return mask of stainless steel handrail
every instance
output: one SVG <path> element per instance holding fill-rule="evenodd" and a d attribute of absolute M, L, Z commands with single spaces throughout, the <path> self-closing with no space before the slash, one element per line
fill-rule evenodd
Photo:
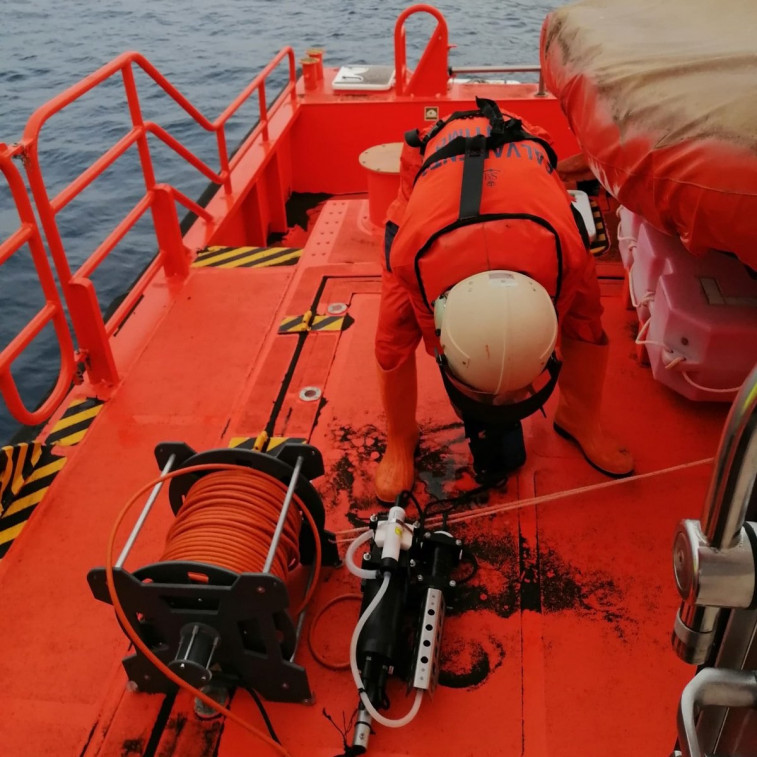
<path fill-rule="evenodd" d="M 745 520 L 757 471 L 757 446 L 754 441 L 757 424 L 757 366 L 745 382 L 735 400 L 726 424 L 707 505 L 701 519 L 704 534 L 713 549 L 727 549 L 735 546 Z"/>
<path fill-rule="evenodd" d="M 455 76 L 461 74 L 472 74 L 481 73 L 485 74 L 498 73 L 539 73 L 539 81 L 536 96 L 544 96 L 548 93 L 545 88 L 542 70 L 540 65 L 528 64 L 519 65 L 458 67 L 450 68 L 450 76 Z"/>
<path fill-rule="evenodd" d="M 685 662 L 715 666 L 703 669 L 685 688 L 680 701 L 678 720 L 679 743 L 683 757 L 702 757 L 719 743 L 728 708 L 757 708 L 757 673 L 744 670 L 749 642 L 739 637 L 754 637 L 754 611 L 742 608 L 754 608 L 757 589 L 755 576 L 757 521 L 757 373 L 756 366 L 742 386 L 731 408 L 720 442 L 716 464 L 701 519 L 681 521 L 676 535 L 673 552 L 675 579 L 683 601 L 677 614 L 673 636 L 673 648 Z M 713 649 L 716 632 L 725 619 L 729 621 L 716 656 Z M 733 627 L 742 629 L 732 638 Z M 726 610 L 730 611 L 728 618 L 720 616 Z"/>
<path fill-rule="evenodd" d="M 732 406 L 722 435 L 713 477 L 700 521 L 684 521 L 680 524 L 674 547 L 674 567 L 678 588 L 683 600 L 676 619 L 673 641 L 675 652 L 686 662 L 701 664 L 708 658 L 722 607 L 748 607 L 755 593 L 753 556 L 743 529 L 749 507 L 754 497 L 754 486 L 757 473 L 757 367 L 755 367 L 742 386 Z"/>
<path fill-rule="evenodd" d="M 757 674 L 753 671 L 739 671 L 710 668 L 706 668 L 691 680 L 684 690 L 680 702 L 678 716 L 678 729 L 680 750 L 683 757 L 705 757 L 705 752 L 702 747 L 696 730 L 696 718 L 703 707 L 722 707 L 757 708 Z"/>

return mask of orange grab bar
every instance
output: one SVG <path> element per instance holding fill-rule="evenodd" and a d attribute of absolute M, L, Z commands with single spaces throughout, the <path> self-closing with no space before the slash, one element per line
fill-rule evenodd
<path fill-rule="evenodd" d="M 0 391 L 12 416 L 21 423 L 34 426 L 48 418 L 66 395 L 73 379 L 75 367 L 73 342 L 67 325 L 63 308 L 45 252 L 41 237 L 29 198 L 21 176 L 11 160 L 13 152 L 0 142 L 0 168 L 6 179 L 19 215 L 21 227 L 0 245 L 0 266 L 26 244 L 28 244 L 46 302 L 42 308 L 0 353 Z M 24 405 L 11 372 L 12 364 L 49 322 L 53 323 L 59 346 L 61 361 L 58 377 L 52 392 L 36 410 L 31 411 Z"/>
<path fill-rule="evenodd" d="M 30 187 L 60 281 L 80 350 L 91 383 L 116 384 L 118 376 L 109 340 L 152 279 L 163 269 L 167 275 L 186 275 L 188 268 L 187 252 L 183 245 L 175 205 L 176 201 L 207 222 L 213 222 L 210 213 L 173 187 L 156 183 L 147 136 L 153 134 L 211 181 L 231 191 L 231 172 L 243 155 L 256 140 L 268 141 L 269 120 L 287 99 L 297 108 L 295 57 L 291 46 L 281 50 L 271 61 L 214 121 L 209 120 L 145 58 L 137 52 L 126 52 L 40 107 L 28 120 L 21 142 L 7 154 L 23 156 Z M 122 77 L 132 124 L 130 130 L 53 198 L 49 198 L 39 162 L 39 138 L 42 127 L 51 117 L 88 92 L 118 73 Z M 146 188 L 146 194 L 75 272 L 71 272 L 55 216 L 135 144 L 138 151 Z M 158 241 L 158 256 L 105 325 L 90 275 L 149 209 Z M 219 168 L 214 170 L 157 124 L 143 120 L 134 74 L 136 65 L 174 100 L 203 129 L 216 134 Z M 257 90 L 259 96 L 260 118 L 244 145 L 230 161 L 226 141 L 226 123 Z M 265 80 L 284 59 L 289 59 L 289 81 L 269 111 L 265 99 Z M 3 393 L 13 395 L 16 389 L 6 388 Z M 50 398 L 44 405 L 48 408 L 53 404 Z M 5 387 L 7 379 L 0 378 Z"/>
<path fill-rule="evenodd" d="M 439 10 L 428 4 L 418 4 L 408 8 L 400 14 L 396 22 L 394 35 L 396 91 L 398 95 L 432 96 L 446 93 L 449 79 L 448 55 L 450 47 L 448 40 L 448 30 L 445 18 Z M 410 76 L 407 68 L 405 22 L 409 16 L 422 12 L 428 13 L 436 19 L 437 23 L 420 58 L 415 70 Z"/>

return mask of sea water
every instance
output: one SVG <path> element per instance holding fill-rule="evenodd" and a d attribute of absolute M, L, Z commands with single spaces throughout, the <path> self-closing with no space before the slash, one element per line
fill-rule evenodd
<path fill-rule="evenodd" d="M 308 47 L 324 47 L 326 66 L 363 63 L 388 64 L 393 62 L 393 31 L 396 18 L 410 3 L 393 0 L 213 0 L 123 0 L 119 2 L 84 0 L 5 0 L 0 28 L 0 141 L 10 145 L 21 139 L 29 116 L 44 103 L 127 49 L 140 52 L 212 122 L 283 46 L 291 45 L 299 59 Z M 539 29 L 547 12 L 561 3 L 548 0 L 448 0 L 434 4 L 446 16 L 451 44 L 451 66 L 538 64 Z M 130 126 L 121 81 L 116 77 L 51 119 L 41 130 L 39 163 L 51 198 L 123 136 Z M 145 189 L 135 148 L 131 148 L 119 161 L 56 217 L 71 269 L 75 271 L 141 197 Z M 24 248 L 0 268 L 0 351 L 9 343 L 44 303 L 28 248 Z M 106 310 L 140 273 L 155 252 L 154 235 L 147 222 L 140 222 L 92 277 L 102 309 Z M 157 122 L 212 166 L 217 165 L 214 139 L 195 124 L 167 96 L 144 76 L 136 75 L 144 118 Z M 27 407 L 36 407 L 56 379 L 60 354 L 50 326 L 14 363 L 13 373 Z M 151 142 L 159 181 L 173 184 L 191 198 L 199 197 L 208 180 L 156 141 Z M 426 14 L 418 14 L 406 26 L 409 65 L 417 60 L 435 21 Z M 4 179 L 0 175 L 0 244 L 19 227 L 19 221 Z M 229 123 L 228 143 L 235 146 L 258 116 L 254 102 Z M 19 429 L 0 399 L 0 446 Z M 284 65 L 269 79 L 269 100 L 287 79 Z"/>

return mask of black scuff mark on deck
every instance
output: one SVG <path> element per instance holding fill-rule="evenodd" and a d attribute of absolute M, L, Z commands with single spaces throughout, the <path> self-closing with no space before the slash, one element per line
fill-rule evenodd
<path fill-rule="evenodd" d="M 141 739 L 127 739 L 122 744 L 121 753 L 120 757 L 130 757 L 133 755 L 143 755 L 144 741 Z"/>
<path fill-rule="evenodd" d="M 542 549 L 541 559 L 542 589 L 541 595 L 543 612 L 548 613 L 571 611 L 583 616 L 598 620 L 612 627 L 618 638 L 624 641 L 637 630 L 638 622 L 628 614 L 624 607 L 624 592 L 611 576 L 600 571 L 591 571 L 583 572 L 575 566 L 569 564 L 550 547 Z"/>
<path fill-rule="evenodd" d="M 441 656 L 441 669 L 439 675 L 439 685 L 451 688 L 474 688 L 481 685 L 487 678 L 501 666 L 506 656 L 505 644 L 491 634 L 488 639 L 489 652 L 480 641 L 467 639 L 457 640 L 451 643 L 444 639 L 444 646 Z"/>
<path fill-rule="evenodd" d="M 205 727 L 202 732 L 203 745 L 199 757 L 217 757 L 220 748 L 221 738 L 224 728 L 224 719 L 216 720 L 210 725 Z"/>
<path fill-rule="evenodd" d="M 355 472 L 353 464 L 346 456 L 339 459 L 332 469 L 331 473 L 331 477 L 334 484 L 340 491 L 351 492 L 355 481 Z M 351 506 L 357 503 L 352 499 Z"/>
<path fill-rule="evenodd" d="M 446 490 L 450 484 L 457 484 L 465 479 L 471 468 L 464 431 L 461 423 L 440 425 L 430 425 L 426 433 L 421 436 L 419 453 L 417 461 L 418 476 L 430 497 L 441 499 L 451 494 Z M 465 464 L 460 465 L 460 457 L 450 452 L 463 447 Z M 444 441 L 441 445 L 439 437 Z"/>
<path fill-rule="evenodd" d="M 169 719 L 161 733 L 156 748 L 160 757 L 169 757 L 173 755 L 178 755 L 189 737 L 193 745 L 192 752 L 193 757 L 214 757 L 218 752 L 224 727 L 224 720 L 216 718 L 211 721 L 204 721 L 184 712 L 177 712 Z M 192 729 L 182 743 L 181 741 L 182 732 L 191 724 Z M 142 755 L 141 748 L 137 753 Z M 146 749 L 144 755 L 149 754 Z"/>
<path fill-rule="evenodd" d="M 335 425 L 329 430 L 333 441 L 332 448 L 342 450 L 341 456 L 331 463 L 325 477 L 326 484 L 332 491 L 327 501 L 331 502 L 333 509 L 342 509 L 346 505 L 346 516 L 351 525 L 355 527 L 365 526 L 371 514 L 376 510 L 377 502 L 373 493 L 373 485 L 372 480 L 376 464 L 383 454 L 384 446 L 379 440 L 379 430 L 372 424 L 367 424 L 357 429 L 347 425 Z"/>
<path fill-rule="evenodd" d="M 359 427 L 354 427 L 347 424 L 332 425 L 329 431 L 331 438 L 330 448 L 341 451 L 340 457 L 330 464 L 325 477 L 325 486 L 329 488 L 328 497 L 333 509 L 344 510 L 351 525 L 358 527 L 364 526 L 377 507 L 373 483 L 376 467 L 383 457 L 386 447 L 386 434 L 371 422 Z M 423 424 L 416 459 L 420 488 L 417 484 L 414 493 L 422 501 L 450 496 L 449 486 L 467 480 L 469 465 L 460 465 L 460 457 L 450 453 L 450 446 L 465 441 L 461 423 L 441 425 Z M 439 435 L 445 437 L 443 443 L 439 443 Z"/>
<path fill-rule="evenodd" d="M 624 609 L 624 592 L 611 576 L 601 571 L 584 571 L 571 564 L 549 546 L 538 545 L 538 555 L 528 541 L 520 534 L 516 537 L 510 533 L 498 534 L 487 532 L 487 525 L 474 534 L 469 523 L 467 535 L 461 531 L 460 535 L 477 559 L 479 566 L 478 572 L 471 581 L 458 587 L 454 607 L 449 610 L 450 615 L 483 610 L 494 611 L 500 618 L 507 618 L 519 610 L 529 610 L 546 614 L 568 611 L 612 625 L 620 639 L 635 622 Z M 492 528 L 492 522 L 487 519 L 488 527 Z"/>
<path fill-rule="evenodd" d="M 100 722 L 98 717 L 93 724 L 90 730 L 87 738 L 82 748 L 79 753 L 79 757 L 82 757 L 86 752 L 90 744 Z"/>
<path fill-rule="evenodd" d="M 177 693 L 173 692 L 164 696 L 164 699 L 154 723 L 148 742 L 143 751 L 138 752 L 143 757 L 155 757 L 156 752 L 160 742 L 162 734 L 169 720 L 172 709 L 175 702 Z M 129 754 L 128 751 L 123 754 Z"/>
<path fill-rule="evenodd" d="M 322 394 L 318 401 L 318 404 L 312 426 L 313 428 L 317 427 L 323 410 L 327 407 L 329 400 Z"/>
<path fill-rule="evenodd" d="M 461 537 L 478 562 L 478 571 L 470 582 L 459 585 L 456 589 L 454 603 L 448 610 L 448 616 L 453 617 L 471 612 L 488 611 L 494 612 L 500 618 L 507 619 L 520 609 L 520 597 L 517 567 L 518 563 L 518 549 L 513 536 L 509 533 L 498 535 L 483 529 L 474 536 L 470 533 L 474 530 L 468 526 L 467 532 L 454 533 Z"/>
<path fill-rule="evenodd" d="M 187 716 L 179 712 L 174 715 L 167 723 L 160 740 L 160 755 L 172 755 L 176 753 L 178 741 L 187 723 Z"/>
<path fill-rule="evenodd" d="M 504 661 L 505 649 L 496 632 L 485 632 L 485 612 L 504 620 L 524 610 L 546 614 L 570 611 L 582 618 L 607 623 L 620 640 L 627 642 L 638 624 L 624 608 L 624 592 L 609 574 L 596 570 L 581 570 L 550 546 L 540 543 L 532 544 L 502 515 L 454 525 L 455 535 L 463 540 L 478 561 L 478 570 L 470 581 L 457 586 L 453 603 L 448 608 L 442 651 L 443 661 L 439 684 L 454 687 L 480 686 Z M 365 527 L 371 514 L 379 510 L 372 485 L 376 467 L 385 452 L 385 434 L 372 423 L 357 427 L 333 424 L 330 430 L 331 448 L 342 452 L 328 467 L 323 484 L 332 490 L 324 498 L 330 509 L 346 512 L 349 522 L 355 527 Z M 450 445 L 466 443 L 460 424 L 439 425 L 423 424 L 419 453 L 416 460 L 420 480 L 431 497 L 450 495 L 451 485 L 464 482 L 469 473 L 467 465 L 459 466 L 461 454 L 451 454 Z M 457 625 L 478 628 L 477 639 L 466 635 L 456 636 L 454 630 Z M 455 508 L 455 512 L 478 506 L 489 498 L 484 495 L 478 501 Z M 422 503 L 428 499 L 416 484 L 415 493 Z M 472 625 L 470 613 L 477 613 L 477 619 Z M 448 441 L 448 445 L 439 443 L 439 435 Z"/>
<path fill-rule="evenodd" d="M 541 589 L 541 577 L 539 559 L 538 539 L 533 549 L 527 539 L 519 532 L 518 542 L 519 576 L 518 580 L 520 587 L 520 605 L 522 611 L 542 612 Z"/>
<path fill-rule="evenodd" d="M 485 613 L 490 612 L 502 619 L 507 619 L 522 611 L 531 611 L 546 615 L 564 612 L 574 613 L 580 618 L 607 624 L 620 641 L 630 644 L 639 624 L 625 608 L 625 594 L 612 576 L 599 570 L 582 570 L 571 563 L 550 546 L 542 543 L 532 545 L 522 534 L 498 530 L 498 519 L 492 518 L 457 526 L 455 535 L 463 539 L 478 561 L 478 570 L 470 582 L 457 586 L 453 606 L 448 607 L 442 652 L 443 672 L 439 681 L 440 685 L 456 687 L 479 686 L 502 664 L 506 654 L 505 646 L 493 632 L 481 634 L 487 623 Z M 467 628 L 474 626 L 478 629 L 477 638 L 456 638 L 454 630 L 458 623 Z M 472 623 L 471 613 L 476 613 L 477 620 Z"/>

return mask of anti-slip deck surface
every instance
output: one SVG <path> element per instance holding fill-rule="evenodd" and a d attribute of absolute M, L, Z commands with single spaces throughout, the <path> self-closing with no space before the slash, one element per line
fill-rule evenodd
<path fill-rule="evenodd" d="M 54 449 L 67 458 L 37 510 L 0 564 L 0 702 L 4 714 L 0 752 L 6 755 L 217 755 L 269 754 L 235 724 L 196 721 L 189 696 L 142 695 L 128 690 L 120 661 L 128 646 L 110 607 L 94 601 L 86 581 L 87 570 L 104 562 L 106 540 L 116 514 L 133 492 L 158 474 L 152 450 L 161 441 L 184 441 L 197 450 L 229 446 L 260 437 L 306 439 L 323 453 L 326 475 L 316 481 L 332 532 L 351 529 L 377 510 L 370 483 L 385 440 L 373 358 L 373 336 L 379 304 L 381 236 L 369 225 L 367 200 L 359 198 L 327 202 L 296 264 L 279 267 L 196 268 L 78 444 Z M 376 726 L 370 755 L 593 755 L 669 754 L 675 742 L 675 711 L 682 687 L 694 672 L 671 654 L 669 638 L 678 602 L 670 566 L 671 539 L 678 519 L 699 516 L 726 408 L 691 404 L 657 384 L 635 357 L 632 312 L 625 311 L 618 281 L 603 282 L 606 327 L 612 343 L 605 409 L 607 423 L 634 451 L 639 477 L 612 483 L 587 465 L 577 450 L 550 430 L 555 400 L 525 424 L 528 460 L 524 468 L 486 501 L 460 506 L 459 512 L 526 501 L 522 508 L 470 520 L 452 527 L 477 555 L 479 571 L 462 589 L 444 628 L 442 684 L 411 725 L 397 732 Z M 422 431 L 416 494 L 422 502 L 473 487 L 462 426 L 449 406 L 432 360 L 419 351 L 419 420 Z M 342 741 L 322 709 L 340 723 L 354 711 L 358 698 L 349 673 L 327 670 L 313 659 L 303 639 L 295 658 L 308 670 L 316 705 L 270 704 L 267 708 L 281 741 L 294 757 L 339 755 Z M 322 616 L 314 642 L 327 658 L 343 662 L 360 605 L 345 601 Z M 167 501 L 160 499 L 126 566 L 136 567 L 158 558 L 171 516 Z M 359 591 L 358 581 L 341 568 L 326 569 L 305 622 L 305 633 L 317 610 L 336 595 Z M 339 329 L 280 330 L 282 320 L 306 315 L 346 317 Z M 232 709 L 264 727 L 247 693 L 238 691 Z M 393 714 L 403 714 L 410 705 L 400 687 L 392 688 Z"/>

